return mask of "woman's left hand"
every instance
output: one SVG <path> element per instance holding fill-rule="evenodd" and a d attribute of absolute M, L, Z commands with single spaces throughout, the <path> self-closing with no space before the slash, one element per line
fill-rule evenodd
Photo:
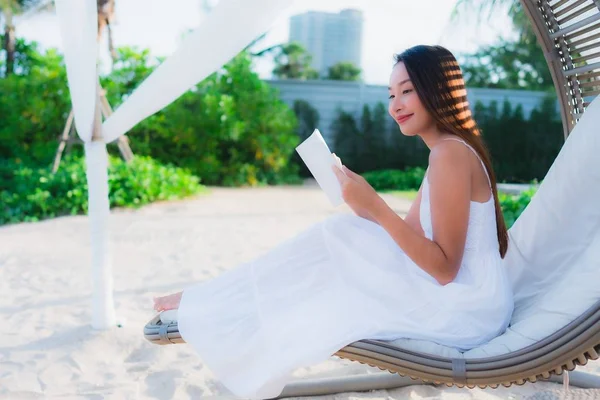
<path fill-rule="evenodd" d="M 335 164 L 332 168 L 341 186 L 342 195 L 344 200 L 353 210 L 359 214 L 365 212 L 369 214 L 378 206 L 378 202 L 382 199 L 368 182 L 361 176 L 352 171 L 345 166 L 343 166 L 341 171 Z"/>

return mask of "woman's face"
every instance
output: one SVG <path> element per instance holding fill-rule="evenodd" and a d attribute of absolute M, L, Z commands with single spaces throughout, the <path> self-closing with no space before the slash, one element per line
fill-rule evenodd
<path fill-rule="evenodd" d="M 405 66 L 403 62 L 399 62 L 394 67 L 390 76 L 389 89 L 389 104 L 388 109 L 389 113 L 398 124 L 401 132 L 407 136 L 414 136 L 434 126 L 435 122 L 421 102 L 410 79 Z"/>

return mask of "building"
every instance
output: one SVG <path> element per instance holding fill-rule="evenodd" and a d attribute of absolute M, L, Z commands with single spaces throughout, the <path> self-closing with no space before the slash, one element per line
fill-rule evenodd
<path fill-rule="evenodd" d="M 311 11 L 291 17 L 289 37 L 290 42 L 296 41 L 302 44 L 312 56 L 312 67 L 319 72 L 320 76 L 327 76 L 328 68 L 339 62 L 348 61 L 361 68 L 362 40 L 363 16 L 360 10 L 347 9 L 337 13 L 317 12 Z"/>

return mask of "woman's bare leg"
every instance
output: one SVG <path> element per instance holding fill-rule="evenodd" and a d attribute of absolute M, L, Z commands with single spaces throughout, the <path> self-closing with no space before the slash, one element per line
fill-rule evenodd
<path fill-rule="evenodd" d="M 182 292 L 177 293 L 166 296 L 158 297 L 154 298 L 154 311 L 164 311 L 178 308 L 181 300 Z"/>

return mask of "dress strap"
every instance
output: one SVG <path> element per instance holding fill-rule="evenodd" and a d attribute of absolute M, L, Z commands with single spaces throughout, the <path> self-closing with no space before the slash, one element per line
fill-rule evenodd
<path fill-rule="evenodd" d="M 466 146 L 474 153 L 480 162 L 483 168 L 485 174 L 487 178 L 490 188 L 490 190 L 492 186 L 490 178 L 487 170 L 484 164 L 479 155 L 472 146 L 467 143 L 463 140 L 458 138 L 446 138 L 441 140 L 451 140 L 463 143 Z"/>

